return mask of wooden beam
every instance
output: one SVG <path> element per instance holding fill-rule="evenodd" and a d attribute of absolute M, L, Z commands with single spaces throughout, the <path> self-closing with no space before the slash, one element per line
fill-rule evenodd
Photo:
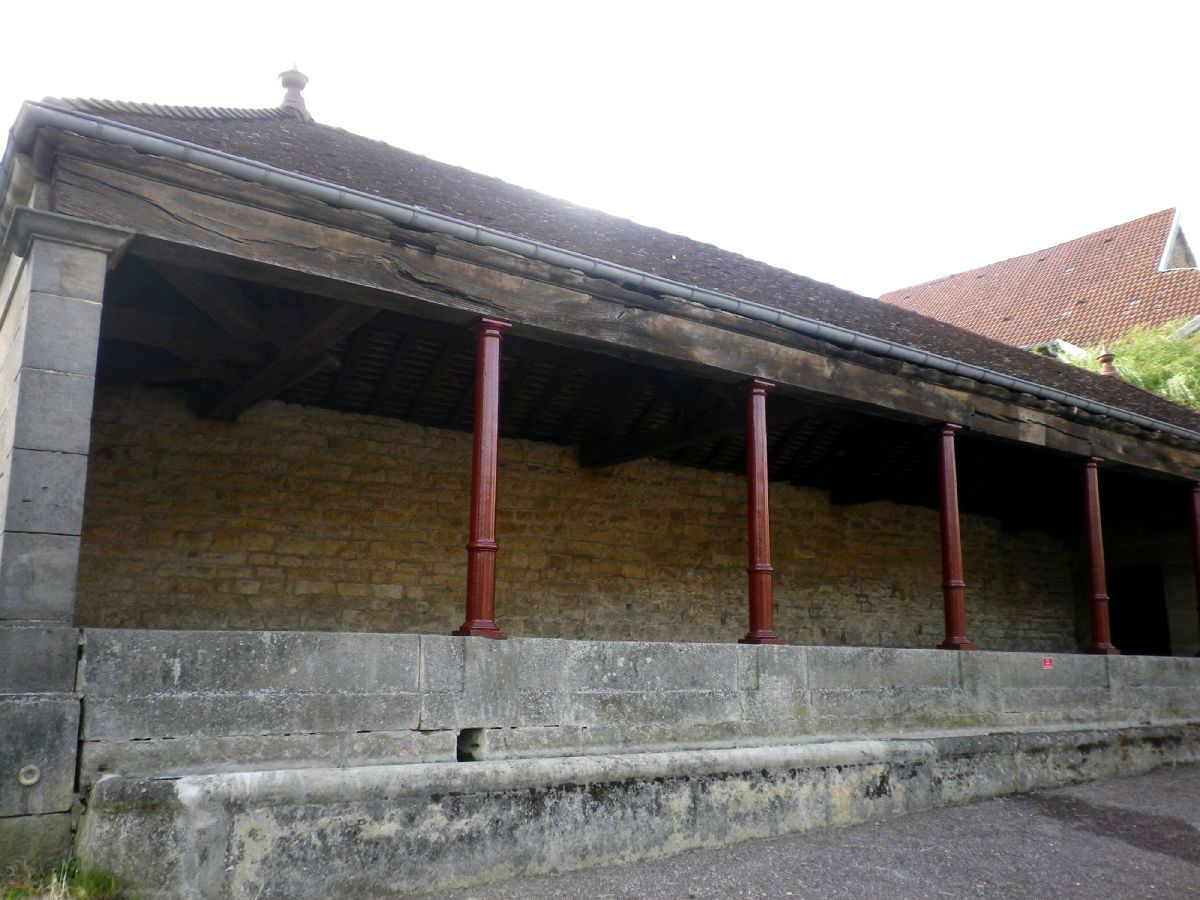
<path fill-rule="evenodd" d="M 218 275 L 181 267 L 160 261 L 151 263 L 151 267 L 181 295 L 204 313 L 227 334 L 238 341 L 249 343 L 271 340 L 271 336 L 264 333 L 258 308 L 232 280 Z"/>
<path fill-rule="evenodd" d="M 98 376 L 100 383 L 108 385 L 129 384 L 147 384 L 204 379 L 212 376 L 209 371 L 182 363 L 172 362 L 155 364 L 151 362 L 137 365 L 123 365 L 111 367 L 103 366 Z"/>
<path fill-rule="evenodd" d="M 339 364 L 338 375 L 326 398 L 326 402 L 332 406 L 339 406 L 344 399 L 350 387 L 355 372 L 368 344 L 370 331 L 365 328 L 360 328 L 353 339 L 344 365 Z"/>
<path fill-rule="evenodd" d="M 404 356 L 408 340 L 407 336 L 402 334 L 398 339 L 387 369 L 380 382 L 370 404 L 368 411 L 372 414 L 378 414 L 382 408 L 384 403 L 394 388 L 395 381 L 403 367 Z"/>
<path fill-rule="evenodd" d="M 177 316 L 113 304 L 104 306 L 100 336 L 155 347 L 175 353 L 183 349 L 231 362 L 259 365 L 263 364 L 270 358 L 262 349 L 233 342 L 214 332 L 206 319 L 194 316 Z"/>
<path fill-rule="evenodd" d="M 277 358 L 260 369 L 234 389 L 210 404 L 203 412 L 206 417 L 230 421 L 257 403 L 274 396 L 293 384 L 314 366 L 319 364 L 337 342 L 372 319 L 378 313 L 375 308 L 349 304 L 340 304 L 322 315 L 305 333 L 286 348 Z"/>
<path fill-rule="evenodd" d="M 735 402 L 738 398 L 727 388 L 730 396 L 695 404 L 670 426 L 639 433 L 635 431 L 629 437 L 581 447 L 579 456 L 581 465 L 591 468 L 602 468 L 646 457 L 664 454 L 698 443 L 740 435 L 745 430 L 745 413 Z M 766 426 L 819 414 L 821 409 L 815 406 L 797 403 L 781 397 L 772 397 L 766 412 Z"/>
<path fill-rule="evenodd" d="M 207 376 L 229 386 L 239 385 L 243 377 L 238 368 L 203 344 L 202 340 L 190 342 L 181 338 L 171 317 L 113 305 L 104 309 L 101 320 L 101 337 L 165 350 L 189 367 L 203 371 Z"/>

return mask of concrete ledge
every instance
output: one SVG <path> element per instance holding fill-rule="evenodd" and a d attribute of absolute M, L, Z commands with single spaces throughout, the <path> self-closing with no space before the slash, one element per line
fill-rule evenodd
<path fill-rule="evenodd" d="M 106 777 L 95 784 L 81 828 L 77 849 L 84 861 L 104 865 L 137 882 L 144 899 L 384 897 L 493 879 L 646 858 L 826 826 L 861 823 L 927 808 L 1099 778 L 1144 772 L 1158 766 L 1200 760 L 1200 721 L 1165 726 L 945 736 L 922 740 L 842 741 L 758 748 L 328 769 L 297 769 L 177 778 Z"/>

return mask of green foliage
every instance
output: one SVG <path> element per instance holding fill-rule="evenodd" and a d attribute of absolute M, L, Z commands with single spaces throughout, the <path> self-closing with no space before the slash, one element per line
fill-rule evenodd
<path fill-rule="evenodd" d="M 47 871 L 37 872 L 26 866 L 20 865 L 12 868 L 0 878 L 0 900 L 134 900 L 134 896 L 119 878 L 111 873 L 95 868 L 81 868 L 76 860 L 70 859 L 60 863 Z"/>
<path fill-rule="evenodd" d="M 1185 406 L 1200 410 L 1200 333 L 1182 338 L 1173 337 L 1189 319 L 1181 319 L 1155 328 L 1139 325 L 1122 337 L 1108 344 L 1107 349 L 1114 354 L 1114 363 L 1124 380 Z M 1071 360 L 1091 370 L 1099 370 L 1097 356 L 1104 351 L 1100 348 L 1092 348 L 1086 360 Z"/>

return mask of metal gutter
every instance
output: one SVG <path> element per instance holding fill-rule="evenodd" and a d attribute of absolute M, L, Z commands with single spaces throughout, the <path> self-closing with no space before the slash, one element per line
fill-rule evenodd
<path fill-rule="evenodd" d="M 856 350 L 993 385 L 1191 441 L 1200 441 L 1200 433 L 1071 393 L 884 339 L 728 295 L 692 286 L 431 211 L 348 188 L 90 114 L 34 102 L 24 103 L 11 130 L 11 138 L 0 165 L 0 185 L 7 185 L 17 148 L 30 149 L 36 128 L 49 127 L 74 132 L 85 137 L 207 168 L 233 177 L 303 195 L 333 206 L 375 214 L 402 226 L 451 236 L 472 244 L 499 249 L 556 266 L 568 268 L 630 288 L 678 298 L 773 325 L 847 349 Z"/>

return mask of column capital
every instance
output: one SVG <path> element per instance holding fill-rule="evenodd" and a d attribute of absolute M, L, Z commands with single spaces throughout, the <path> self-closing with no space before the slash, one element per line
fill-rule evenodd
<path fill-rule="evenodd" d="M 775 387 L 776 383 L 757 377 L 753 377 L 745 380 L 740 383 L 741 388 L 752 393 L 759 393 L 764 394 Z"/>
<path fill-rule="evenodd" d="M 28 256 L 33 239 L 38 238 L 107 253 L 109 269 L 116 265 L 134 234 L 129 230 L 54 212 L 45 211 L 23 206 L 15 209 L 3 242 L 4 249 L 20 257 Z"/>
<path fill-rule="evenodd" d="M 965 426 L 955 423 L 940 423 L 935 426 L 940 435 L 953 435 L 963 430 Z"/>
<path fill-rule="evenodd" d="M 482 333 L 493 332 L 498 334 L 507 329 L 512 328 L 512 323 L 496 318 L 484 316 L 476 320 L 476 326 Z"/>

